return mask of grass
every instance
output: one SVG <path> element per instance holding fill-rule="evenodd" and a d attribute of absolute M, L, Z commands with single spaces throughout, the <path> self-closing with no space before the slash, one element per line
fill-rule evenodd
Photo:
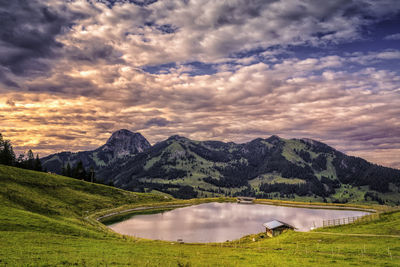
<path fill-rule="evenodd" d="M 337 177 L 336 170 L 333 164 L 333 155 L 329 154 L 326 154 L 327 160 L 326 169 L 318 173 L 316 173 L 316 176 L 319 178 L 321 178 L 321 176 L 324 176 L 331 179 L 337 179 Z"/>
<path fill-rule="evenodd" d="M 139 210 L 131 212 L 126 212 L 105 218 L 100 220 L 103 224 L 108 225 L 109 225 L 126 220 L 136 215 L 147 215 L 160 213 L 172 210 L 175 208 L 166 208 L 168 207 L 163 208 L 159 207 L 161 208 L 156 208 L 143 210 Z"/>
<path fill-rule="evenodd" d="M 128 192 L 110 187 L 85 182 L 59 176 L 18 169 L 0 165 L 0 266 L 69 266 L 73 265 L 86 266 L 270 266 L 319 266 L 323 265 L 334 266 L 398 266 L 400 262 L 400 238 L 341 236 L 323 234 L 316 231 L 312 233 L 288 232 L 274 238 L 267 238 L 264 233 L 247 236 L 231 242 L 204 244 L 180 244 L 173 242 L 154 241 L 124 236 L 112 232 L 93 218 L 115 211 L 121 211 L 129 207 L 150 206 L 155 209 L 172 204 L 194 204 L 206 201 L 216 201 L 221 199 L 182 201 L 156 194 L 143 194 Z M 400 212 L 394 212 L 383 215 L 376 221 L 323 229 L 335 233 L 370 233 L 391 234 L 399 232 Z"/>
<path fill-rule="evenodd" d="M 301 179 L 295 178 L 285 178 L 280 176 L 280 175 L 273 173 L 270 174 L 264 174 L 257 177 L 251 180 L 249 180 L 249 184 L 254 188 L 252 189 L 258 189 L 261 184 L 264 183 L 274 184 L 275 183 L 297 184 L 302 184 L 306 181 Z"/>
<path fill-rule="evenodd" d="M 375 220 L 370 222 L 366 221 L 362 221 L 358 223 L 352 224 L 345 227 L 333 227 L 316 229 L 317 232 L 328 232 L 337 233 L 360 234 L 369 234 L 392 235 L 400 235 L 400 212 L 391 212 L 380 215 L 379 220 Z"/>
<path fill-rule="evenodd" d="M 368 186 L 364 186 L 360 187 L 349 185 L 343 185 L 342 183 L 341 187 L 336 189 L 336 193 L 329 198 L 334 199 L 338 199 L 342 200 L 346 199 L 350 202 L 360 202 L 364 201 L 364 196 L 367 191 L 369 191 Z"/>
<path fill-rule="evenodd" d="M 299 163 L 303 165 L 306 164 L 302 158 L 295 153 L 295 149 L 299 150 L 306 149 L 306 148 L 305 144 L 302 143 L 295 140 L 285 139 L 281 138 L 285 143 L 284 147 L 283 148 L 282 154 L 287 160 L 292 162 L 296 164 L 297 163 Z"/>
<path fill-rule="evenodd" d="M 311 164 L 306 162 L 294 151 L 296 150 L 300 151 L 301 150 L 305 150 L 309 153 L 311 158 L 314 159 L 319 155 L 324 153 L 317 153 L 310 151 L 308 151 L 305 144 L 297 140 L 287 139 L 282 139 L 285 143 L 283 148 L 282 155 L 288 160 L 296 164 L 307 165 Z M 326 169 L 316 173 L 315 174 L 320 180 L 322 175 L 329 178 L 333 178 L 337 179 L 336 170 L 332 163 L 334 157 L 330 154 L 325 154 L 327 160 Z"/>

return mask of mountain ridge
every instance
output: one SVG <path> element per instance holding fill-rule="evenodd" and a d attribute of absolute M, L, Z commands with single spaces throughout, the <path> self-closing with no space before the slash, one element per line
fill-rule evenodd
<path fill-rule="evenodd" d="M 130 154 L 123 149 L 122 156 L 113 158 L 107 163 L 96 167 L 96 177 L 105 184 L 113 184 L 118 187 L 134 191 L 161 191 L 180 198 L 184 198 L 208 196 L 230 196 L 243 195 L 272 198 L 298 198 L 309 201 L 345 202 L 370 200 L 378 202 L 392 201 L 400 204 L 400 197 L 391 197 L 396 193 L 400 192 L 400 170 L 379 166 L 363 159 L 347 155 L 324 143 L 309 138 L 297 139 L 287 139 L 274 135 L 267 138 L 257 138 L 248 142 L 239 144 L 232 142 L 210 141 L 195 141 L 178 135 L 174 135 L 152 146 L 146 144 L 142 149 Z"/>

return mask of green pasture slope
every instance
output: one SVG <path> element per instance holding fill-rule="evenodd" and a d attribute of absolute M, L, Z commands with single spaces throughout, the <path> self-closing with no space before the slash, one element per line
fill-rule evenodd
<path fill-rule="evenodd" d="M 289 232 L 275 238 L 266 238 L 264 234 L 253 235 L 231 242 L 208 244 L 178 244 L 174 242 L 154 241 L 128 237 L 115 234 L 93 219 L 93 214 L 102 214 L 107 209 L 117 208 L 121 206 L 152 205 L 162 202 L 166 205 L 174 203 L 183 203 L 161 195 L 132 193 L 106 186 L 93 184 L 68 178 L 0 165 L 0 266 L 61 266 L 65 265 L 92 266 L 232 266 L 314 266 L 330 265 L 343 266 L 400 266 L 400 238 L 379 236 L 356 236 L 342 235 L 348 233 L 394 235 L 400 235 L 400 212 L 384 215 L 377 221 L 320 230 L 328 233 L 307 233 Z"/>

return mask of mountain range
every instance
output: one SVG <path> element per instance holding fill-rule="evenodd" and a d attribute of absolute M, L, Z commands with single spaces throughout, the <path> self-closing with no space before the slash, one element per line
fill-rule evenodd
<path fill-rule="evenodd" d="M 59 174 L 67 164 L 74 165 L 80 160 L 85 168 L 94 168 L 98 181 L 128 190 L 145 192 L 156 191 L 166 193 L 179 198 L 218 196 L 236 196 L 241 195 L 268 198 L 295 199 L 332 202 L 356 202 L 400 203 L 399 191 L 400 187 L 400 170 L 377 165 L 360 158 L 347 155 L 323 143 L 309 139 L 286 139 L 274 136 L 265 139 L 258 138 L 246 143 L 240 144 L 215 141 L 196 141 L 176 135 L 171 137 L 152 146 L 140 133 L 134 133 L 125 129 L 114 132 L 104 145 L 94 150 L 74 153 L 64 152 L 51 155 L 41 159 L 43 166 L 48 170 Z"/>

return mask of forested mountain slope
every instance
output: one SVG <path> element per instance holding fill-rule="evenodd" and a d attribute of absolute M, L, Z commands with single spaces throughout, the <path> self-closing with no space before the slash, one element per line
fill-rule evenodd
<path fill-rule="evenodd" d="M 386 201 L 396 203 L 400 200 L 397 196 L 400 188 L 400 171 L 370 163 L 360 158 L 348 156 L 323 143 L 308 139 L 284 139 L 277 136 L 272 136 L 266 139 L 259 138 L 244 144 L 227 143 L 215 141 L 195 141 L 179 136 L 173 136 L 130 158 L 118 159 L 111 164 L 99 170 L 98 175 L 105 183 L 111 182 L 118 187 L 136 191 L 150 191 L 154 189 L 168 193 L 176 197 L 186 198 L 203 196 L 232 195 L 243 195 L 272 198 L 300 198 L 304 200 L 315 199 L 333 202 L 369 201 L 382 203 Z"/>

